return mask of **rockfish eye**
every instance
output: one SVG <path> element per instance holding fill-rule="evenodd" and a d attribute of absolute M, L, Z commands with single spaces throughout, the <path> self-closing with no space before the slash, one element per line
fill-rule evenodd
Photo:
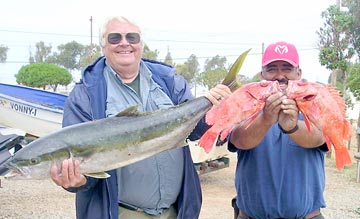
<path fill-rule="evenodd" d="M 269 85 L 269 83 L 272 83 L 270 81 L 262 80 L 260 82 L 260 86 L 265 87 Z"/>
<path fill-rule="evenodd" d="M 307 85 L 308 83 L 309 82 L 305 79 L 301 79 L 301 81 L 300 79 L 298 85 L 301 86 Z"/>
<path fill-rule="evenodd" d="M 305 101 L 309 101 L 314 99 L 316 96 L 317 95 L 310 94 L 312 95 L 308 95 L 303 98 Z"/>

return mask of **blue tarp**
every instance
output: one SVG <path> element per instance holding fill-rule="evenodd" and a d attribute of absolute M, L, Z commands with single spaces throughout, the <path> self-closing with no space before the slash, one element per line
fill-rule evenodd
<path fill-rule="evenodd" d="M 53 108 L 62 109 L 63 109 L 65 101 L 67 97 L 66 95 L 58 93 L 41 90 L 23 86 L 4 84 L 0 83 L 0 94 L 2 94 L 20 99 L 29 102 L 49 107 Z"/>

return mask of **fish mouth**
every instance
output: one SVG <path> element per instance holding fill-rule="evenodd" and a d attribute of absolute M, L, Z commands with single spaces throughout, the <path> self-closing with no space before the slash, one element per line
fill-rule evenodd
<path fill-rule="evenodd" d="M 285 91 L 288 86 L 288 80 L 284 79 L 279 79 L 281 80 L 277 80 L 279 84 L 279 86 L 282 91 Z"/>
<path fill-rule="evenodd" d="M 4 176 L 5 179 L 8 179 L 17 177 L 21 176 L 22 177 L 27 175 L 28 171 L 27 172 L 24 168 L 20 168 L 15 164 L 11 163 L 7 163 L 6 165 L 5 163 L 5 167 L 9 169 L 9 170 Z"/>
<path fill-rule="evenodd" d="M 288 84 L 288 80 L 286 79 L 279 79 L 281 80 L 277 80 L 279 84 L 286 84 L 287 85 Z"/>
<path fill-rule="evenodd" d="M 286 90 L 288 86 L 287 84 L 279 84 L 280 89 L 284 92 L 283 93 L 287 94 L 286 93 Z"/>

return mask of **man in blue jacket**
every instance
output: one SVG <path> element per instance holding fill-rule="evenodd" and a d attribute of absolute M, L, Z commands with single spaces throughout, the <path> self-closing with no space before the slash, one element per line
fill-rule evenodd
<path fill-rule="evenodd" d="M 195 219 L 199 216 L 202 200 L 200 182 L 190 154 L 188 146 L 180 148 L 162 152 L 152 157 L 118 169 L 109 171 L 110 177 L 106 179 L 97 179 L 85 176 L 79 173 L 79 161 L 70 159 L 63 161 L 60 171 L 54 165 L 51 170 L 51 177 L 56 184 L 76 194 L 76 212 L 77 218 L 97 218 L 102 219 L 111 218 L 132 219 L 161 218 Z M 115 115 L 119 112 L 133 105 L 138 105 L 143 112 L 165 108 L 182 103 L 194 98 L 191 93 L 187 83 L 183 77 L 175 74 L 175 69 L 165 64 L 147 60 L 142 60 L 143 45 L 140 28 L 136 25 L 123 17 L 111 17 L 105 23 L 100 34 L 100 43 L 104 55 L 84 70 L 81 81 L 74 87 L 66 102 L 64 111 L 63 126 L 67 126 L 87 121 L 100 119 Z M 225 85 L 218 85 L 205 96 L 216 106 L 219 102 L 219 97 L 227 97 L 231 92 Z M 197 139 L 203 134 L 207 127 L 205 123 L 201 121 L 190 136 L 191 141 Z"/>

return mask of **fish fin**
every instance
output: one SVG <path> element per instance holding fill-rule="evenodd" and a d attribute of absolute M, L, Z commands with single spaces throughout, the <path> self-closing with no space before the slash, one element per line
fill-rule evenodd
<path fill-rule="evenodd" d="M 341 96 L 338 90 L 334 87 L 330 86 L 326 86 L 326 87 L 331 95 L 337 103 L 341 111 L 341 112 L 345 113 L 346 109 L 345 111 L 345 102 L 343 98 Z"/>
<path fill-rule="evenodd" d="M 254 113 L 244 120 L 242 121 L 241 125 L 246 127 L 244 128 L 247 129 L 253 122 L 256 118 L 260 116 L 260 114 L 261 110 L 259 111 L 254 112 Z"/>
<path fill-rule="evenodd" d="M 19 175 L 19 172 L 18 172 L 14 170 L 8 170 L 10 171 L 6 171 L 4 174 L 3 172 L 1 176 L 5 178 L 5 179 L 9 179 L 14 178 L 18 175 Z"/>
<path fill-rule="evenodd" d="M 137 116 L 143 114 L 142 112 L 138 111 L 138 105 L 134 105 L 130 107 L 129 107 L 122 111 L 117 114 L 116 117 L 127 116 Z"/>
<path fill-rule="evenodd" d="M 218 133 L 211 131 L 211 128 L 205 132 L 200 139 L 199 142 L 200 147 L 204 148 L 205 152 L 208 153 L 210 152 L 214 144 L 214 143 L 218 136 Z"/>
<path fill-rule="evenodd" d="M 309 133 L 311 130 L 311 123 L 309 118 L 308 115 L 307 116 L 304 112 L 303 114 L 304 118 L 304 122 Z"/>
<path fill-rule="evenodd" d="M 219 137 L 221 141 L 225 141 L 226 139 L 233 129 L 233 127 L 228 127 L 230 128 L 227 128 L 220 133 L 220 137 Z"/>
<path fill-rule="evenodd" d="M 328 147 L 328 151 L 331 152 L 332 150 L 332 145 L 333 145 L 329 137 L 323 135 L 324 138 L 327 146 Z"/>
<path fill-rule="evenodd" d="M 352 161 L 349 153 L 345 146 L 339 149 L 335 149 L 335 154 L 336 166 L 338 170 L 341 170 L 344 166 L 348 166 L 352 164 Z"/>
<path fill-rule="evenodd" d="M 219 106 L 214 106 L 206 113 L 205 120 L 208 125 L 212 125 L 218 120 L 216 120 L 219 113 L 219 107 L 220 107 L 222 103 L 221 102 Z"/>
<path fill-rule="evenodd" d="M 229 87 L 232 92 L 241 87 L 241 83 L 238 79 L 238 73 L 241 68 L 244 61 L 247 55 L 251 49 L 248 49 L 248 50 L 244 52 L 239 56 L 235 62 L 231 67 L 228 73 L 222 83 L 223 84 Z"/>
<path fill-rule="evenodd" d="M 84 174 L 84 175 L 95 178 L 102 179 L 109 178 L 110 176 L 111 175 L 105 172 L 98 172 L 96 173 L 88 173 Z"/>
<path fill-rule="evenodd" d="M 352 127 L 350 123 L 347 119 L 344 118 L 343 132 L 342 133 L 343 139 L 345 139 L 349 141 L 351 139 L 352 133 Z"/>

